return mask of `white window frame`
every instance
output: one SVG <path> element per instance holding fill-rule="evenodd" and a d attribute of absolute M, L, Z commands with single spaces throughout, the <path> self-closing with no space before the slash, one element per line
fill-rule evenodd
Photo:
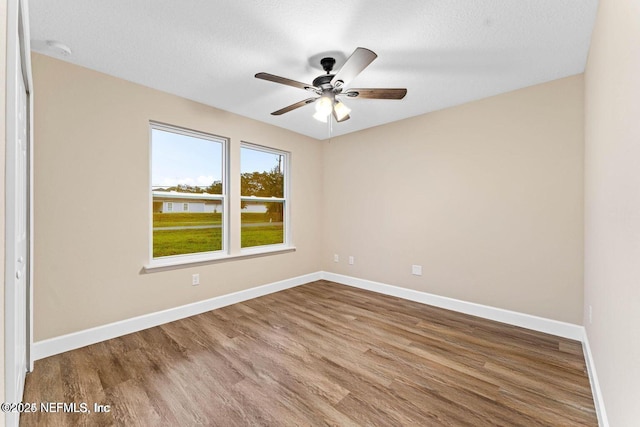
<path fill-rule="evenodd" d="M 146 272 L 162 271 L 188 265 L 197 265 L 258 256 L 292 252 L 297 250 L 292 243 L 291 222 L 290 179 L 291 171 L 291 153 L 286 151 L 247 142 L 241 141 L 239 146 L 284 156 L 284 198 L 274 198 L 244 197 L 249 201 L 264 201 L 269 202 L 280 201 L 284 202 L 284 243 L 278 244 L 257 246 L 246 248 L 241 248 L 241 221 L 238 221 L 237 229 L 231 230 L 231 216 L 241 216 L 240 204 L 232 208 L 230 200 L 236 201 L 243 199 L 240 194 L 241 188 L 234 188 L 234 194 L 230 196 L 231 180 L 231 164 L 237 165 L 238 169 L 233 171 L 239 178 L 241 171 L 241 159 L 237 162 L 231 162 L 230 153 L 231 140 L 225 137 L 158 122 L 149 121 L 149 201 L 148 209 L 149 217 L 149 261 L 143 267 Z M 176 133 L 197 138 L 208 139 L 222 143 L 222 178 L 223 182 L 222 195 L 211 195 L 211 199 L 221 201 L 223 234 L 222 250 L 192 254 L 187 254 L 153 258 L 153 198 L 151 185 L 152 171 L 152 129 Z M 231 233 L 237 236 L 238 248 L 231 247 Z"/>
<path fill-rule="evenodd" d="M 149 229 L 149 263 L 145 266 L 146 270 L 192 263 L 196 263 L 219 259 L 229 255 L 229 211 L 228 190 L 229 186 L 228 165 L 229 139 L 212 134 L 157 122 L 150 120 L 149 125 Z M 153 212 L 152 175 L 153 167 L 152 160 L 153 140 L 152 133 L 153 129 L 220 143 L 222 148 L 222 163 L 221 168 L 222 176 L 222 195 L 210 194 L 209 200 L 220 200 L 223 207 L 222 216 L 222 235 L 221 250 L 205 252 L 158 257 L 153 257 Z"/>
<path fill-rule="evenodd" d="M 283 193 L 284 197 L 280 198 L 274 197 L 267 197 L 245 196 L 240 195 L 240 201 L 253 202 L 282 202 L 284 218 L 283 223 L 283 243 L 267 245 L 254 246 L 240 249 L 241 254 L 252 254 L 281 249 L 292 249 L 291 238 L 290 203 L 289 191 L 290 185 L 290 163 L 291 153 L 283 150 L 280 150 L 248 142 L 241 141 L 241 148 L 246 148 L 277 155 L 283 156 L 283 164 L 284 186 Z M 241 240 L 241 228 L 238 234 Z M 240 158 L 239 166 L 243 160 Z M 242 172 L 240 168 L 238 175 Z"/>

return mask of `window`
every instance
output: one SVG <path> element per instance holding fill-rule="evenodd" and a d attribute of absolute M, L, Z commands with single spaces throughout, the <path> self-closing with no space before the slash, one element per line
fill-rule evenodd
<path fill-rule="evenodd" d="M 151 181 L 150 196 L 151 224 L 150 261 L 145 270 L 160 269 L 176 265 L 253 256 L 260 254 L 286 252 L 296 250 L 291 244 L 289 228 L 288 174 L 290 153 L 244 142 L 240 144 L 239 159 L 229 158 L 237 151 L 229 150 L 230 140 L 217 136 L 158 123 L 150 122 L 151 157 Z M 229 187 L 230 174 L 241 179 L 233 182 L 240 187 Z M 232 206 L 228 201 L 229 191 L 233 191 Z M 231 219 L 240 219 L 239 224 Z"/>
<path fill-rule="evenodd" d="M 215 136 L 159 124 L 151 123 L 151 176 L 152 218 L 152 258 L 201 254 L 225 250 L 225 201 L 226 195 L 225 164 L 226 140 Z"/>
<path fill-rule="evenodd" d="M 286 225 L 288 217 L 287 212 L 287 191 L 286 178 L 288 159 L 288 153 L 262 147 L 247 143 L 243 143 L 241 149 L 241 247 L 245 248 L 269 245 L 284 244 L 288 242 L 287 236 L 288 232 Z"/>

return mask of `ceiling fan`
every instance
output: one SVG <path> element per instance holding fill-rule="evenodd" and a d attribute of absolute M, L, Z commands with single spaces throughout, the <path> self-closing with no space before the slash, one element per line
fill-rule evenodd
<path fill-rule="evenodd" d="M 320 62 L 326 74 L 318 76 L 311 84 L 304 83 L 267 73 L 262 72 L 255 74 L 256 78 L 291 86 L 312 92 L 318 96 L 309 98 L 293 104 L 271 113 L 273 115 L 281 115 L 306 105 L 316 102 L 316 113 L 312 116 L 318 120 L 326 123 L 331 114 L 337 122 L 342 122 L 350 118 L 349 114 L 351 111 L 338 97 L 373 99 L 403 99 L 407 92 L 407 88 L 350 88 L 345 90 L 346 86 L 372 62 L 377 58 L 376 54 L 369 49 L 358 47 L 337 73 L 331 74 L 336 61 L 331 57 L 322 58 Z"/>

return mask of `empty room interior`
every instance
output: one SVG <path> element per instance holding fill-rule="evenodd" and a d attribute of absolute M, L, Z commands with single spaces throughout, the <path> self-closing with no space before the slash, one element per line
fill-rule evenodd
<path fill-rule="evenodd" d="M 2 425 L 312 425 L 635 426 L 640 418 L 640 5 L 624 0 L 461 1 L 267 1 L 124 2 L 9 0 L 0 6 L 2 106 L 4 259 Z"/>

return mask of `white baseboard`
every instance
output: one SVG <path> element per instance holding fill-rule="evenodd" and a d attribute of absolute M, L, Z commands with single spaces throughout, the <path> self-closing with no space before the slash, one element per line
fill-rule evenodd
<path fill-rule="evenodd" d="M 498 308 L 464 301 L 400 287 L 358 278 L 327 272 L 322 272 L 322 278 L 334 282 L 397 297 L 450 310 L 525 328 L 579 341 L 582 341 L 584 334 L 582 326 Z"/>
<path fill-rule="evenodd" d="M 434 306 L 551 334 L 567 338 L 583 341 L 585 329 L 581 326 L 455 299 L 372 281 L 333 273 L 321 271 L 280 281 L 186 305 L 157 312 L 41 341 L 35 342 L 32 349 L 34 358 L 36 360 L 163 324 L 286 289 L 322 279 Z"/>
<path fill-rule="evenodd" d="M 42 359 L 50 356 L 86 346 L 181 319 L 276 292 L 318 280 L 322 277 L 321 271 L 292 278 L 205 300 L 113 323 L 41 341 L 35 342 L 32 349 L 34 360 Z"/>
<path fill-rule="evenodd" d="M 35 342 L 32 349 L 34 360 L 42 359 L 50 356 L 86 346 L 188 317 L 322 279 L 379 293 L 459 312 L 562 337 L 577 340 L 582 342 L 590 381 L 600 427 L 609 427 L 604 404 L 585 328 L 582 326 L 484 305 L 464 301 L 359 278 L 327 272 L 320 271 L 312 273 L 185 305 L 49 339 Z"/>
<path fill-rule="evenodd" d="M 586 330 L 584 330 L 583 340 L 582 338 L 583 351 L 587 368 L 596 411 L 598 419 L 598 423 L 600 427 L 609 427 L 609 423 L 607 417 L 603 398 L 598 379 L 594 360 L 592 355 Z"/>

